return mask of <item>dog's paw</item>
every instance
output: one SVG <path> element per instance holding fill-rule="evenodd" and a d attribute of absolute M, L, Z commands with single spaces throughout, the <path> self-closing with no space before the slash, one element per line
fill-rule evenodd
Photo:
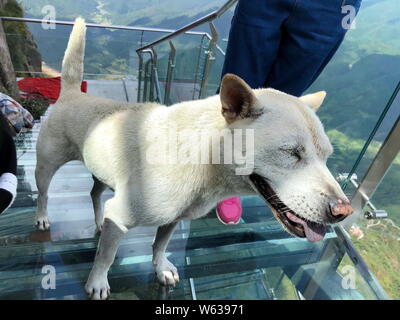
<path fill-rule="evenodd" d="M 47 217 L 37 217 L 36 220 L 35 226 L 40 230 L 45 231 L 50 229 L 50 223 Z"/>
<path fill-rule="evenodd" d="M 89 298 L 93 300 L 106 300 L 110 295 L 110 287 L 107 278 L 107 276 L 101 276 L 95 277 L 89 276 L 89 278 L 85 286 L 85 290 L 88 295 Z"/>
<path fill-rule="evenodd" d="M 177 281 L 179 281 L 179 277 L 177 269 L 168 259 L 164 258 L 155 262 L 155 265 L 157 277 L 160 283 L 164 285 L 168 285 L 175 286 Z"/>

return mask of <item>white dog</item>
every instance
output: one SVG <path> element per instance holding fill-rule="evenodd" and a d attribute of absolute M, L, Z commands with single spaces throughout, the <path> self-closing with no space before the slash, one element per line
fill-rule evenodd
<path fill-rule="evenodd" d="M 153 260 L 160 283 L 173 286 L 179 279 L 176 267 L 165 257 L 165 251 L 176 224 L 182 219 L 194 219 L 205 215 L 222 199 L 237 195 L 260 194 L 272 209 L 277 219 L 288 232 L 299 237 L 306 237 L 311 241 L 321 240 L 325 233 L 325 225 L 343 220 L 352 210 L 348 200 L 326 166 L 326 160 L 332 152 L 332 147 L 315 112 L 323 102 L 325 91 L 298 98 L 272 89 L 252 89 L 236 75 L 226 75 L 221 82 L 221 94 L 203 100 L 183 102 L 169 108 L 155 103 L 131 104 L 90 96 L 79 91 L 82 78 L 86 28 L 83 20 L 78 18 L 72 31 L 63 62 L 61 95 L 41 128 L 37 146 L 36 182 L 39 192 L 36 225 L 42 230 L 48 229 L 47 194 L 50 182 L 57 169 L 70 160 L 82 160 L 94 178 L 94 185 L 91 193 L 97 226 L 101 233 L 97 254 L 85 289 L 93 299 L 105 299 L 110 295 L 107 273 L 115 257 L 119 242 L 128 229 L 141 225 L 159 226 L 153 245 Z M 241 130 L 244 138 L 251 134 L 254 148 L 247 146 L 241 149 L 242 154 L 250 154 L 253 160 L 251 170 L 246 174 L 236 174 L 240 165 L 235 162 L 221 164 L 210 161 L 213 148 L 219 141 L 221 131 L 230 132 Z M 160 145 L 171 147 L 171 140 L 179 150 L 201 155 L 203 162 L 177 163 L 154 161 L 149 150 L 157 150 Z M 115 191 L 114 197 L 105 203 L 104 214 L 100 202 L 100 196 L 107 186 Z M 194 142 L 193 135 L 200 132 L 208 132 L 209 146 Z M 181 138 L 175 139 L 166 134 L 172 125 Z"/>

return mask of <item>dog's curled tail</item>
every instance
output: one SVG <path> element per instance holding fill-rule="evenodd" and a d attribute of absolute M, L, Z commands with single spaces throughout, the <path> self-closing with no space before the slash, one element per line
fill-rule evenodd
<path fill-rule="evenodd" d="M 85 22 L 83 18 L 80 17 L 75 20 L 75 23 L 69 39 L 68 45 L 65 53 L 62 65 L 61 95 L 68 90 L 80 90 L 81 83 L 83 78 L 84 58 L 85 44 L 86 26 Z"/>

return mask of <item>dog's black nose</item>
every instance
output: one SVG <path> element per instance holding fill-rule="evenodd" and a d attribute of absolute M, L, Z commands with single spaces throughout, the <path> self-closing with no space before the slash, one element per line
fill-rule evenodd
<path fill-rule="evenodd" d="M 346 199 L 345 200 L 339 199 L 337 200 L 330 201 L 329 206 L 329 211 L 332 221 L 333 219 L 336 223 L 337 222 L 344 220 L 345 218 L 353 213 L 353 209 L 350 204 L 350 201 Z"/>

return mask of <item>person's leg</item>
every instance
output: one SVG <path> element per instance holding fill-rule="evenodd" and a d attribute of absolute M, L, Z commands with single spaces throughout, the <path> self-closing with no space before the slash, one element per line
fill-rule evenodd
<path fill-rule="evenodd" d="M 346 33 L 347 29 L 342 26 L 342 21 L 346 14 L 342 14 L 342 5 L 353 5 L 357 12 L 361 4 L 361 0 L 323 0 L 319 1 L 303 0 L 298 0 L 295 8 L 288 19 L 282 26 L 282 40 L 277 59 L 272 67 L 270 75 L 265 83 L 265 87 L 269 87 L 297 96 L 302 95 L 319 75 L 338 49 Z"/>
<path fill-rule="evenodd" d="M 295 0 L 254 0 L 250 1 L 246 0 L 239 0 L 231 25 L 225 59 L 221 77 L 228 73 L 235 74 L 243 79 L 253 88 L 259 88 L 263 86 L 267 78 L 273 63 L 277 55 L 281 38 L 280 26 L 288 16 L 290 11 L 290 4 Z"/>
<path fill-rule="evenodd" d="M 16 150 L 14 141 L 10 134 L 6 129 L 5 125 L 9 125 L 4 122 L 0 117 L 0 186 L 0 214 L 2 214 L 5 210 L 11 206 L 16 196 L 17 187 L 17 183 L 16 172 L 17 167 Z"/>
<path fill-rule="evenodd" d="M 10 173 L 16 176 L 17 166 L 16 147 L 14 141 L 12 137 L 12 133 L 8 127 L 8 123 L 6 119 L 0 111 L 0 149 L 1 153 L 0 162 L 0 175 L 4 173 Z"/>
<path fill-rule="evenodd" d="M 296 0 L 239 0 L 232 22 L 221 79 L 226 73 L 231 73 L 239 76 L 243 79 L 253 88 L 258 88 L 263 87 L 278 53 L 279 46 L 281 39 L 281 33 L 280 29 L 281 25 L 289 15 L 290 11 Z M 227 224 L 235 224 L 239 222 L 242 212 L 242 208 L 239 197 L 233 197 L 222 201 L 218 204 L 216 210 L 217 216 L 222 223 Z"/>

